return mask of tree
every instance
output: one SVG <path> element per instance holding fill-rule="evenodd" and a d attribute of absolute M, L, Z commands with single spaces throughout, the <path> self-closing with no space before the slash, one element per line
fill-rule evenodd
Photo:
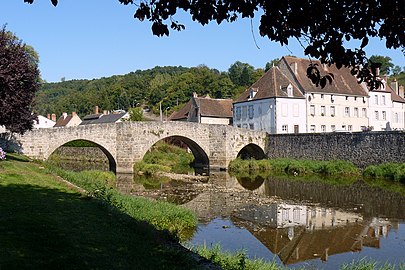
<path fill-rule="evenodd" d="M 235 85 L 240 86 L 248 86 L 254 82 L 253 79 L 254 67 L 246 63 L 243 63 L 239 61 L 237 61 L 233 64 L 232 64 L 228 70 L 230 79 Z"/>
<path fill-rule="evenodd" d="M 9 131 L 23 134 L 26 131 L 32 129 L 33 122 L 37 118 L 32 112 L 33 99 L 39 87 L 40 77 L 38 67 L 38 57 L 34 50 L 26 45 L 13 34 L 6 30 L 5 25 L 0 31 L 0 121 L 0 125 L 4 125 Z"/>
<path fill-rule="evenodd" d="M 369 62 L 372 63 L 377 63 L 381 65 L 379 68 L 381 76 L 382 75 L 388 75 L 393 67 L 394 67 L 394 65 L 391 61 L 393 60 L 390 57 L 386 56 L 377 55 L 373 55 L 369 58 Z"/>
<path fill-rule="evenodd" d="M 129 109 L 129 121 L 143 121 L 143 111 L 141 107 L 134 107 Z"/>
<path fill-rule="evenodd" d="M 397 65 L 395 66 L 391 69 L 393 75 L 399 75 L 401 72 L 401 67 Z"/>
<path fill-rule="evenodd" d="M 266 63 L 265 68 L 266 73 L 268 70 L 274 66 L 277 66 L 280 60 L 279 58 L 276 58 L 272 60 L 271 61 Z"/>

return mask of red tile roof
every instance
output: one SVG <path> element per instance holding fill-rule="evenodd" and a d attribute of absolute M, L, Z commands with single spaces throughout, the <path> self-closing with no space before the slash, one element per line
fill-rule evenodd
<path fill-rule="evenodd" d="M 356 96 L 368 96 L 367 92 L 361 85 L 357 83 L 357 79 L 353 76 L 351 74 L 349 69 L 344 67 L 337 69 L 335 65 L 327 66 L 328 65 L 323 65 L 317 60 L 311 60 L 306 59 L 288 56 L 284 56 L 281 60 L 286 65 L 287 65 L 291 73 L 295 76 L 303 91 L 308 92 L 322 93 L 347 95 Z M 317 64 L 321 75 L 325 75 L 329 73 L 333 74 L 334 78 L 331 84 L 327 83 L 327 84 L 324 88 L 318 87 L 312 83 L 310 79 L 306 75 L 306 71 L 311 63 Z M 295 74 L 293 69 L 296 63 L 297 71 Z"/>
<path fill-rule="evenodd" d="M 257 81 L 240 96 L 235 102 L 241 102 L 248 101 L 250 96 L 250 90 L 252 89 L 257 92 L 251 100 L 255 100 L 267 98 L 280 97 L 288 97 L 286 89 L 289 84 L 291 84 L 293 88 L 293 98 L 305 98 L 301 92 L 296 84 L 285 76 L 278 67 L 272 67 Z"/>
<path fill-rule="evenodd" d="M 203 116 L 212 117 L 227 118 L 231 118 L 233 117 L 232 110 L 232 106 L 233 100 L 231 99 L 215 99 L 200 97 L 196 97 L 198 98 L 195 98 L 197 104 L 199 104 L 200 110 L 200 115 Z"/>

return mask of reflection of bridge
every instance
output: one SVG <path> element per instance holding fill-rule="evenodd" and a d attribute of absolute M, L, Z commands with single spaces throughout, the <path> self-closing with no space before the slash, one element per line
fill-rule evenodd
<path fill-rule="evenodd" d="M 48 158 L 57 148 L 68 142 L 76 140 L 86 140 L 97 144 L 108 157 L 111 170 L 119 172 L 132 172 L 134 163 L 141 160 L 146 152 L 158 141 L 170 137 L 177 139 L 187 144 L 194 155 L 196 167 L 216 169 L 226 168 L 231 160 L 235 159 L 240 152 L 248 153 L 258 158 L 264 157 L 264 150 L 266 133 L 248 130 L 221 125 L 210 125 L 182 122 L 124 122 L 120 123 L 92 125 L 64 128 L 41 129 L 28 132 L 24 135 L 13 137 L 14 147 L 21 152 L 30 157 L 43 160 Z"/>

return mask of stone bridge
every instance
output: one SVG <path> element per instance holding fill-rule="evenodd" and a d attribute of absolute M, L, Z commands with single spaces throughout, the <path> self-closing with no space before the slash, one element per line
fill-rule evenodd
<path fill-rule="evenodd" d="M 110 165 L 110 170 L 122 173 L 132 173 L 134 163 L 142 160 L 146 152 L 157 142 L 166 138 L 173 138 L 185 142 L 194 155 L 196 167 L 218 170 L 226 169 L 231 161 L 239 155 L 246 155 L 258 158 L 265 158 L 266 133 L 236 128 L 231 126 L 200 124 L 185 122 L 124 122 L 108 124 L 88 125 L 64 128 L 40 129 L 27 132 L 23 136 L 2 134 L 3 147 L 6 141 L 6 146 L 35 159 L 45 160 L 58 148 L 68 142 L 76 140 L 86 140 L 94 143 L 107 155 Z"/>

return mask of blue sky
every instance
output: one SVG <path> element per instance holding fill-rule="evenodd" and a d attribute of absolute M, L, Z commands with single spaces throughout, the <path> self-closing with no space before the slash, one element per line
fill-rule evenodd
<path fill-rule="evenodd" d="M 0 7 L 1 12 L 0 25 L 7 24 L 7 29 L 13 32 L 26 43 L 34 47 L 40 57 L 40 68 L 43 79 L 49 82 L 59 81 L 63 76 L 67 79 L 90 79 L 128 73 L 140 69 L 147 69 L 156 66 L 178 65 L 190 67 L 202 64 L 225 72 L 235 61 L 247 62 L 257 68 L 262 67 L 271 60 L 288 54 L 304 57 L 303 50 L 296 41 L 291 41 L 288 47 L 282 46 L 258 35 L 258 19 L 253 20 L 253 35 L 250 20 L 241 19 L 234 23 L 226 23 L 219 25 L 213 23 L 203 26 L 191 21 L 184 13 L 174 18 L 186 24 L 186 30 L 179 32 L 171 32 L 169 37 L 157 37 L 152 35 L 150 22 L 138 22 L 132 17 L 136 7 L 122 5 L 116 0 L 59 0 L 58 7 L 53 7 L 50 0 L 35 0 L 33 5 L 26 4 L 23 0 L 1 0 Z M 368 56 L 376 54 L 392 57 L 394 65 L 405 66 L 405 55 L 399 50 L 387 50 L 381 40 L 372 40 L 367 50 Z"/>

